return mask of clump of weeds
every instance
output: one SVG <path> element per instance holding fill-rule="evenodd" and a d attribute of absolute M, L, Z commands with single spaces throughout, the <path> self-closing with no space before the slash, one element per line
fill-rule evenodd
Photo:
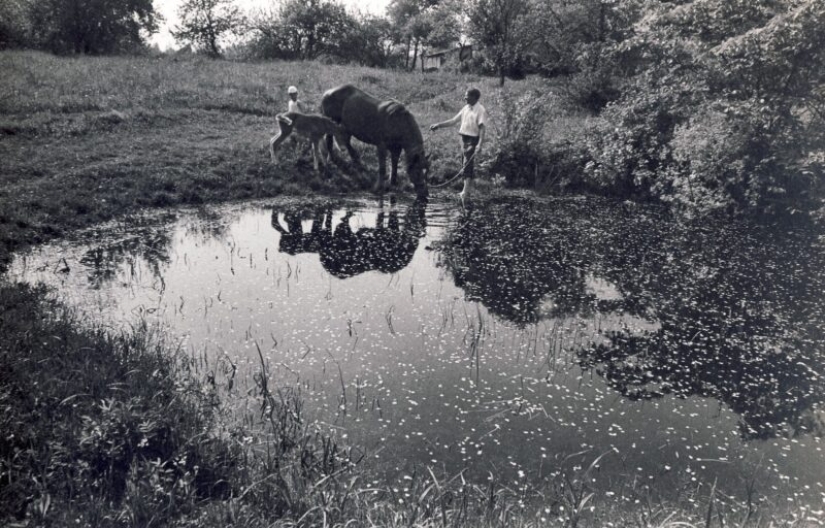
<path fill-rule="evenodd" d="M 165 524 L 194 508 L 200 501 L 230 496 L 229 477 L 238 455 L 211 436 L 215 400 L 209 388 L 195 381 L 183 356 L 167 349 L 145 324 L 117 335 L 83 327 L 75 314 L 51 300 L 43 288 L 3 284 L 0 293 L 0 406 L 0 524 L 43 526 L 93 525 L 98 526 L 148 526 Z"/>

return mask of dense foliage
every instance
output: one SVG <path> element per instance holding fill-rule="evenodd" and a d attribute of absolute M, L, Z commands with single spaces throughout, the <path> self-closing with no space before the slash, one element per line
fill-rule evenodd
<path fill-rule="evenodd" d="M 311 60 L 322 58 L 339 62 L 352 62 L 375 66 L 386 66 L 389 52 L 383 41 L 389 37 L 389 26 L 384 20 L 368 16 L 355 16 L 346 11 L 342 5 L 326 0 L 288 0 L 278 5 L 277 9 L 256 13 L 250 21 L 250 39 L 246 52 L 258 58 L 293 60 Z"/>
<path fill-rule="evenodd" d="M 519 144 L 540 165 L 568 172 L 559 180 L 562 185 L 583 186 L 602 192 L 670 203 L 676 208 L 693 213 L 719 210 L 772 215 L 805 212 L 820 208 L 825 171 L 825 123 L 823 109 L 823 74 L 825 66 L 825 4 L 822 0 L 694 1 L 627 0 L 536 3 L 524 25 L 535 24 L 533 30 L 521 29 L 530 39 L 521 50 L 520 60 L 547 74 L 569 72 L 566 101 L 593 114 L 586 126 L 570 133 L 571 141 L 539 145 Z M 520 108 L 539 108 L 548 120 L 569 115 L 569 109 L 544 105 L 548 94 L 537 93 Z M 543 131 L 535 112 L 520 114 L 520 128 L 539 128 L 531 137 L 542 137 Z M 498 167 L 505 170 L 508 153 L 500 153 Z"/>
<path fill-rule="evenodd" d="M 816 207 L 823 174 L 823 143 L 825 131 L 821 109 L 821 93 L 825 60 L 825 2 L 760 0 L 756 2 L 701 0 L 679 5 L 655 1 L 642 10 L 630 36 L 610 49 L 612 75 L 622 83 L 620 99 L 606 107 L 588 139 L 589 161 L 586 172 L 597 184 L 668 201 L 683 207 L 706 209 L 752 210 L 770 213 Z"/>
<path fill-rule="evenodd" d="M 27 47 L 42 49 L 57 53 L 109 54 L 134 52 L 146 47 L 146 38 L 158 29 L 159 18 L 151 0 L 7 0 L 0 4 L 0 48 Z"/>

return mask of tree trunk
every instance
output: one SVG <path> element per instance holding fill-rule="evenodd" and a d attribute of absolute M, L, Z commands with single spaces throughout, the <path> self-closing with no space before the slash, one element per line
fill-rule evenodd
<path fill-rule="evenodd" d="M 217 43 L 217 36 L 212 33 L 209 37 L 209 42 L 210 52 L 212 56 L 216 58 L 220 56 L 220 52 Z"/>
<path fill-rule="evenodd" d="M 311 60 L 315 58 L 316 51 L 316 38 L 315 29 L 314 27 L 307 37 L 307 48 L 306 59 Z"/>
<path fill-rule="evenodd" d="M 504 86 L 505 80 L 505 55 L 500 49 L 496 55 L 496 63 L 498 71 L 497 71 L 499 78 L 499 86 Z"/>
<path fill-rule="evenodd" d="M 467 47 L 467 44 L 460 41 L 458 42 L 459 46 L 458 61 L 460 65 L 464 61 L 465 51 Z"/>
<path fill-rule="evenodd" d="M 418 56 L 418 49 L 419 43 L 417 39 L 416 39 L 414 47 L 412 62 L 412 64 L 409 69 L 411 71 L 415 69 L 415 63 Z"/>

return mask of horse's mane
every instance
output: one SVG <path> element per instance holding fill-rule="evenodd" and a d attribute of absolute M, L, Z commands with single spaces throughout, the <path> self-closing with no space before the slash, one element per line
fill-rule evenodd
<path fill-rule="evenodd" d="M 401 115 L 405 115 L 409 114 L 409 112 L 404 105 L 399 102 L 393 100 L 388 103 L 387 109 L 387 114 L 391 116 Z"/>

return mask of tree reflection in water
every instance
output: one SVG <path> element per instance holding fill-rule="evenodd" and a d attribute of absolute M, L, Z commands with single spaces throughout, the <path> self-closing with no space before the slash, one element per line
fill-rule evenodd
<path fill-rule="evenodd" d="M 130 276 L 134 278 L 137 274 L 138 260 L 145 262 L 152 276 L 163 282 L 163 266 L 168 265 L 170 261 L 169 253 L 171 244 L 171 239 L 168 225 L 143 229 L 138 229 L 139 234 L 93 246 L 81 257 L 80 262 L 85 268 L 88 281 L 92 289 L 101 289 L 116 278 L 123 268 L 128 268 Z"/>
<path fill-rule="evenodd" d="M 130 279 L 134 279 L 140 271 L 147 269 L 162 291 L 165 284 L 165 268 L 170 264 L 173 241 L 173 233 L 178 216 L 173 213 L 163 213 L 156 215 L 129 217 L 123 225 L 124 231 L 112 234 L 110 226 L 104 227 L 99 238 L 93 230 L 88 237 L 99 242 L 91 244 L 80 259 L 80 264 L 84 267 L 89 284 L 94 289 L 106 288 L 125 271 Z M 221 240 L 225 238 L 229 223 L 222 216 L 207 208 L 200 208 L 195 211 L 192 221 L 185 225 L 187 239 L 198 239 L 203 242 L 210 240 Z"/>
<path fill-rule="evenodd" d="M 744 440 L 810 434 L 823 435 L 822 405 L 825 400 L 825 357 L 823 353 L 825 252 L 815 235 L 802 228 L 792 230 L 721 223 L 710 225 L 678 222 L 656 213 L 628 210 L 625 205 L 589 207 L 587 202 L 574 201 L 551 203 L 504 199 L 468 213 L 442 244 L 443 263 L 469 299 L 480 301 L 495 315 L 522 326 L 542 319 L 617 313 L 646 318 L 657 323 L 655 330 L 626 329 L 609 333 L 598 343 L 576 351 L 581 367 L 599 374 L 615 390 L 630 400 L 651 400 L 669 395 L 684 398 L 695 396 L 718 399 L 740 416 L 740 435 Z M 615 286 L 619 299 L 599 299 L 588 286 L 586 277 L 598 277 Z"/>

